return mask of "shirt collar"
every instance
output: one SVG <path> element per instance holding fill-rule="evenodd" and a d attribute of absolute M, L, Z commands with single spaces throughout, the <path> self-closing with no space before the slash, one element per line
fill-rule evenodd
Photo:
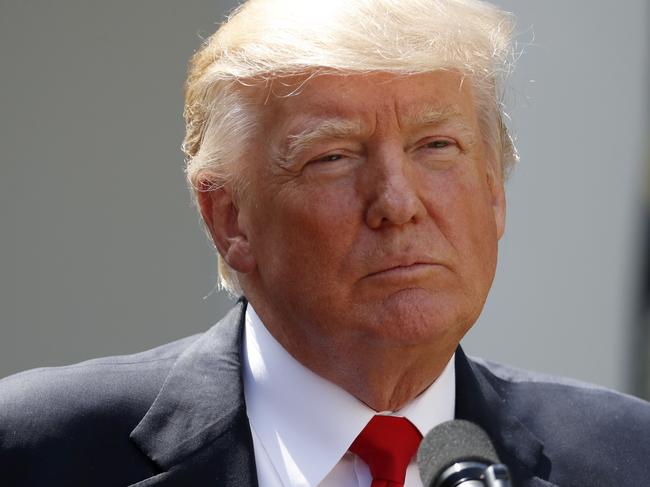
<path fill-rule="evenodd" d="M 425 391 L 399 411 L 378 413 L 341 388 L 317 375 L 295 360 L 270 334 L 250 304 L 246 310 L 244 342 L 244 392 L 249 420 L 263 447 L 284 485 L 307 486 L 318 485 L 344 455 L 356 437 L 375 414 L 392 414 L 408 418 L 423 435 L 439 423 L 453 419 L 455 402 L 455 378 L 453 356 L 440 377 Z"/>

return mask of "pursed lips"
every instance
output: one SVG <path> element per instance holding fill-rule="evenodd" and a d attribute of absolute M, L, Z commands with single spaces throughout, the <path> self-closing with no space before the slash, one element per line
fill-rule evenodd
<path fill-rule="evenodd" d="M 434 261 L 430 259 L 419 259 L 401 259 L 397 262 L 388 263 L 373 271 L 367 274 L 366 277 L 370 277 L 393 276 L 397 277 L 402 276 L 406 277 L 414 275 L 420 272 L 426 272 L 434 267 L 443 265 L 442 263 Z"/>

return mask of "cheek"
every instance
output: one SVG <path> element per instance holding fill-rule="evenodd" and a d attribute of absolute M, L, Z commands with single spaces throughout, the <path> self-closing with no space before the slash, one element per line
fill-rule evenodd
<path fill-rule="evenodd" d="M 457 253 L 458 265 L 467 273 L 479 275 L 492 273 L 496 260 L 497 234 L 491 195 L 487 182 L 477 171 L 463 172 L 459 170 L 449 172 L 442 176 L 429 181 L 427 205 L 429 213 L 443 234 Z"/>
<path fill-rule="evenodd" d="M 348 229 L 358 220 L 356 200 L 344 191 L 334 191 L 330 189 L 313 190 L 297 193 L 280 208 L 276 213 L 286 215 L 282 218 L 287 220 L 286 225 L 295 237 L 312 245 L 329 246 L 346 239 L 347 234 L 343 229 Z"/>
<path fill-rule="evenodd" d="M 467 214 L 466 221 L 469 231 L 466 230 L 465 239 L 462 246 L 465 277 L 469 279 L 469 284 L 482 299 L 486 297 L 494 277 L 497 258 L 498 240 L 495 221 L 491 203 L 484 195 L 476 194 L 475 198 L 466 210 Z"/>
<path fill-rule="evenodd" d="M 351 247 L 357 231 L 359 216 L 358 203 L 351 193 L 337 188 L 294 188 L 290 191 L 282 191 L 268 202 L 255 227 L 261 230 L 255 234 L 256 250 L 262 254 L 257 262 L 273 261 L 278 269 L 289 269 L 294 276 L 301 269 L 313 269 L 305 272 L 323 276 L 345 267 L 345 257 Z"/>

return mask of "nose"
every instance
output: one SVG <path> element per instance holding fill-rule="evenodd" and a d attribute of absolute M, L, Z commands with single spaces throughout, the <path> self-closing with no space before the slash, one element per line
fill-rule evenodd
<path fill-rule="evenodd" d="M 369 199 L 366 211 L 366 224 L 373 229 L 379 229 L 383 227 L 400 226 L 410 223 L 416 223 L 425 215 L 426 209 L 419 194 L 417 176 L 412 165 L 400 147 L 401 150 L 376 156 L 367 166 L 369 174 L 367 179 Z"/>

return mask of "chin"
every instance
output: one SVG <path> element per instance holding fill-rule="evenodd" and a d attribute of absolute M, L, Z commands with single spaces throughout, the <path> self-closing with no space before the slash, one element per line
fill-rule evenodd
<path fill-rule="evenodd" d="M 394 294 L 384 301 L 380 309 L 376 310 L 377 318 L 374 322 L 374 331 L 380 339 L 402 346 L 413 346 L 436 342 L 458 342 L 474 322 L 478 314 L 459 299 L 453 299 L 449 296 L 434 295 L 423 289 L 406 289 Z"/>

